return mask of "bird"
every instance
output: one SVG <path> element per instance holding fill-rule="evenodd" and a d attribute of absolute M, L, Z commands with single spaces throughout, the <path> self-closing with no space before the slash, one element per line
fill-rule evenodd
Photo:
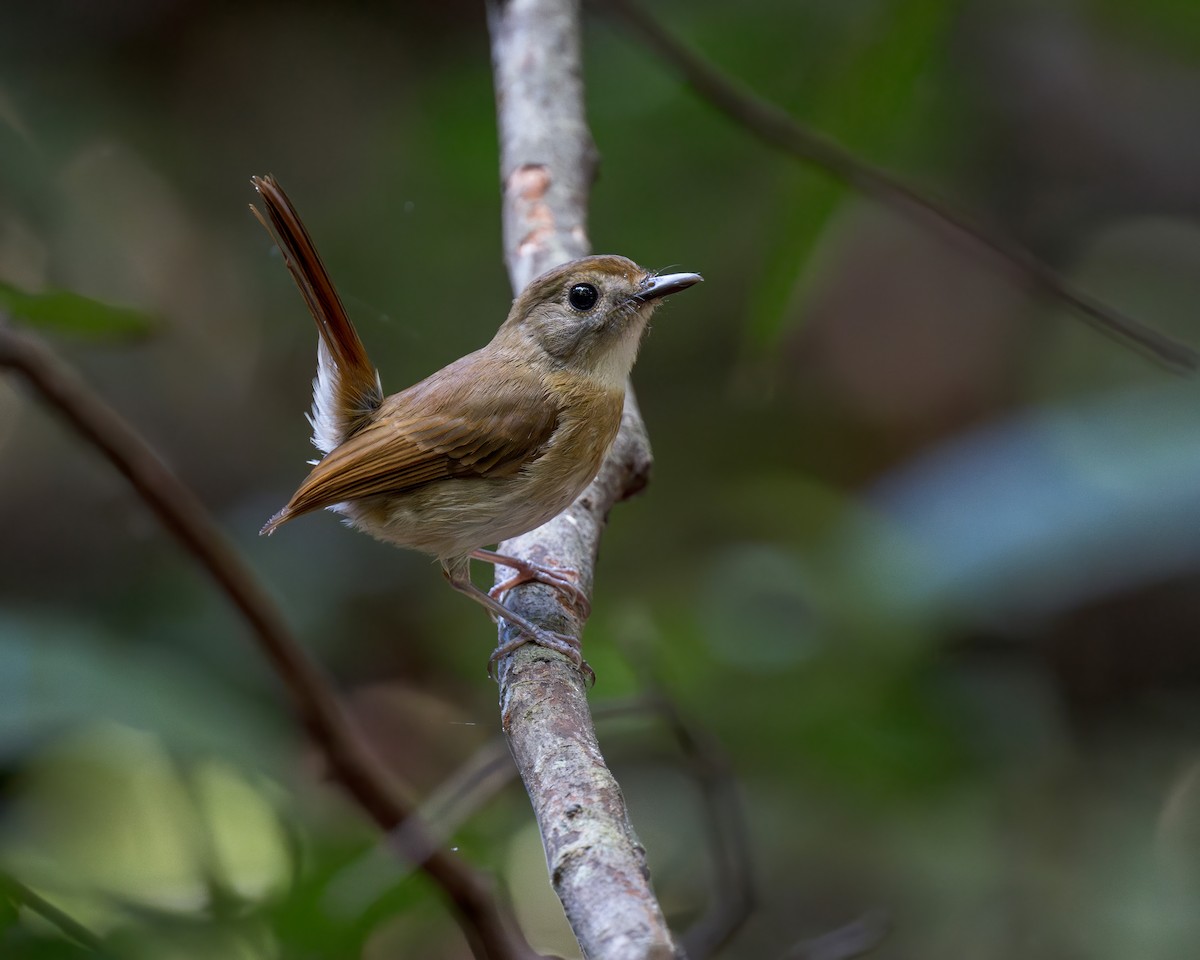
<path fill-rule="evenodd" d="M 348 524 L 384 542 L 434 556 L 451 586 L 515 628 L 516 637 L 497 647 L 488 663 L 491 675 L 499 658 L 528 641 L 559 652 L 595 680 L 574 637 L 541 628 L 502 605 L 503 594 L 522 583 L 537 581 L 554 586 L 587 617 L 589 606 L 572 570 L 548 567 L 486 549 L 544 524 L 572 503 L 594 478 L 620 426 L 627 381 L 652 313 L 664 298 L 702 281 L 697 273 L 654 273 L 617 254 L 588 256 L 556 266 L 527 283 L 489 343 L 397 393 L 385 397 L 380 378 L 297 211 L 274 176 L 253 177 L 251 181 L 266 209 L 266 217 L 251 203 L 251 211 L 274 238 L 316 324 L 319 336 L 311 415 L 312 442 L 322 455 L 285 505 L 260 530 L 266 536 L 301 515 L 326 508 L 342 515 Z M 470 581 L 471 559 L 511 568 L 515 573 L 486 593 Z"/>

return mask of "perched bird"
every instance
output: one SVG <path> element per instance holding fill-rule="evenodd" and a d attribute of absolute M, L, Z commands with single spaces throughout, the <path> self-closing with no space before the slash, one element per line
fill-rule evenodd
<path fill-rule="evenodd" d="M 381 540 L 436 556 L 450 584 L 518 628 L 521 638 L 496 650 L 491 661 L 529 640 L 564 654 L 585 670 L 576 639 L 540 628 L 501 605 L 500 596 L 518 584 L 534 580 L 558 587 L 586 613 L 587 599 L 571 580 L 574 571 L 548 568 L 484 548 L 537 527 L 567 507 L 594 478 L 620 426 L 626 383 L 648 321 L 661 299 L 701 281 L 694 273 L 656 275 L 620 256 L 591 256 L 563 264 L 534 279 L 523 290 L 490 343 L 402 391 L 385 397 L 377 374 L 296 211 L 274 178 L 252 178 L 270 222 L 252 205 L 253 213 L 273 235 L 319 329 L 318 360 L 311 417 L 312 442 L 324 454 L 286 505 L 261 530 L 267 535 L 298 515 L 325 508 L 341 513 L 351 525 Z M 473 585 L 468 571 L 471 558 L 513 568 L 515 575 L 486 593 Z"/>

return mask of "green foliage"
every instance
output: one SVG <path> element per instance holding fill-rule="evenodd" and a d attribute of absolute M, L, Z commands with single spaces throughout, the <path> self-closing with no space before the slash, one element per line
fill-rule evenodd
<path fill-rule="evenodd" d="M 634 375 L 656 456 L 653 484 L 610 516 L 585 643 L 598 702 L 639 693 L 652 678 L 722 747 L 747 817 L 760 901 L 754 921 L 722 958 L 773 957 L 876 906 L 895 921 L 880 955 L 942 960 L 1173 960 L 1200 955 L 1200 788 L 1196 592 L 1200 423 L 1195 383 L 1175 383 L 953 245 L 889 223 L 837 183 L 750 140 L 600 15 L 586 33 L 588 111 L 602 159 L 588 232 L 596 248 L 705 274 L 705 285 L 657 314 Z M 0 16 L 8 48 L 0 109 L 0 303 L 16 322 L 92 338 L 137 336 L 155 328 L 150 317 L 64 292 L 74 288 L 161 311 L 163 332 L 136 350 L 69 346 L 84 375 L 138 426 L 219 517 L 338 687 L 370 742 L 416 797 L 426 797 L 500 725 L 484 667 L 495 633 L 480 611 L 442 587 L 435 565 L 347 531 L 330 515 L 306 517 L 267 541 L 256 530 L 303 476 L 314 332 L 287 274 L 247 211 L 249 174 L 276 171 L 296 201 L 390 390 L 411 382 L 490 338 L 509 303 L 500 245 L 495 132 L 483 13 L 448 5 L 250 4 L 196 5 L 165 18 L 149 4 L 64 19 L 35 4 Z M 25 395 L 0 386 L 0 865 L 96 932 L 125 960 L 461 960 L 466 949 L 443 900 L 331 784 L 236 615 L 113 473 Z M 740 5 L 662 0 L 653 14 L 745 84 L 866 157 L 950 197 L 969 185 L 981 218 L 1034 247 L 1082 287 L 1194 344 L 1200 337 L 1193 114 L 1200 69 L 1193 2 L 770 0 Z M 628 716 L 601 724 L 601 741 L 631 803 L 662 901 L 678 927 L 704 914 L 713 877 L 699 786 L 658 721 Z M 545 952 L 569 955 L 523 792 L 512 784 L 452 836 L 460 855 L 492 871 Z M 49 924 L 0 897 L 0 957 L 27 960 L 87 955 Z"/>
<path fill-rule="evenodd" d="M 50 331 L 94 338 L 126 338 L 144 335 L 153 329 L 155 321 L 149 314 L 136 309 L 112 305 L 66 290 L 50 290 L 38 293 L 30 293 L 20 290 L 11 284 L 0 282 L 0 307 L 19 320 L 34 327 Z"/>
<path fill-rule="evenodd" d="M 870 3 L 840 23 L 845 35 L 813 86 L 818 92 L 799 119 L 869 161 L 886 166 L 894 162 L 912 137 L 912 127 L 925 86 L 943 54 L 946 38 L 961 4 L 958 0 L 904 0 Z M 795 160 L 779 178 L 777 203 L 770 227 L 769 256 L 752 298 L 746 331 L 756 350 L 769 350 L 803 319 L 805 303 L 815 270 L 820 264 L 819 247 L 844 203 L 857 197 L 848 187 L 825 173 Z"/>

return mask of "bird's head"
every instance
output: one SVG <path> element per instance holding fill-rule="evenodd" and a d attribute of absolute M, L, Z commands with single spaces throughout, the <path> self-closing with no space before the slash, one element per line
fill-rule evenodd
<path fill-rule="evenodd" d="M 647 322 L 662 298 L 700 282 L 702 278 L 693 273 L 657 275 L 621 256 L 603 255 L 578 259 L 554 268 L 531 281 L 514 302 L 511 312 L 497 335 L 496 343 L 510 344 L 527 352 L 531 347 L 546 356 L 554 367 L 579 372 L 613 389 L 622 389 L 633 365 Z"/>

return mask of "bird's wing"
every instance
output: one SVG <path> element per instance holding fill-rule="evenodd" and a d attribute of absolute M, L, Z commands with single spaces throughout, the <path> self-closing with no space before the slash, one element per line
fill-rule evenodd
<path fill-rule="evenodd" d="M 496 375 L 496 370 L 480 371 L 473 354 L 384 402 L 377 418 L 318 462 L 285 508 L 263 527 L 265 533 L 300 514 L 347 501 L 381 495 L 398 495 L 441 479 L 460 477 L 498 477 L 511 475 L 537 457 L 551 437 L 558 422 L 559 409 L 552 396 L 521 375 Z"/>

